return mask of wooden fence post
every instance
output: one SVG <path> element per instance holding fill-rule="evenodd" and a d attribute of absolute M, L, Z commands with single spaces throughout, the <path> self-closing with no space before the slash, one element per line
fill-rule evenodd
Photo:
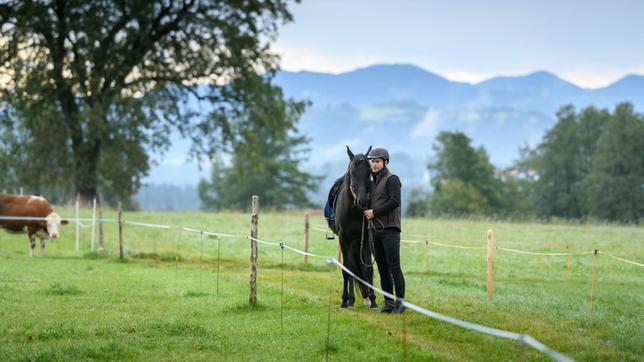
<path fill-rule="evenodd" d="M 426 271 L 426 262 L 427 260 L 429 243 L 428 240 L 425 240 L 425 245 L 422 262 L 422 272 L 425 273 Z"/>
<path fill-rule="evenodd" d="M 91 236 L 90 251 L 94 251 L 95 240 L 96 222 L 97 201 L 95 196 L 92 202 L 92 219 L 91 232 Z"/>
<path fill-rule="evenodd" d="M 304 252 L 308 253 L 309 235 L 310 224 L 309 221 L 309 213 L 307 212 L 305 213 L 304 234 Z M 306 264 L 308 261 L 308 255 L 304 254 L 304 263 Z"/>
<path fill-rule="evenodd" d="M 494 292 L 494 250 L 495 246 L 494 239 L 494 232 L 491 228 L 487 233 L 487 293 L 488 297 L 492 297 Z"/>
<path fill-rule="evenodd" d="M 119 200 L 118 205 L 118 220 L 119 240 L 119 255 L 120 259 L 124 259 L 123 240 L 123 227 L 122 208 L 122 204 Z"/>
<path fill-rule="evenodd" d="M 256 287 L 257 269 L 258 246 L 256 240 L 258 236 L 258 224 L 259 202 L 259 198 L 257 195 L 253 195 L 251 205 L 251 233 L 250 248 L 251 246 L 250 255 L 250 293 L 249 300 L 251 305 L 254 306 L 257 304 L 257 285 Z"/>
<path fill-rule="evenodd" d="M 104 234 L 103 213 L 103 199 L 101 195 L 99 193 L 99 207 L 98 211 L 99 219 L 99 225 L 98 230 L 99 242 L 98 251 L 103 253 L 104 249 Z"/>
<path fill-rule="evenodd" d="M 591 287 L 591 291 L 589 300 L 590 312 L 590 321 L 592 321 L 593 313 L 593 301 L 595 293 L 595 278 L 596 264 L 596 260 L 598 252 L 598 250 L 594 250 L 594 252 L 592 262 L 592 268 Z"/>
<path fill-rule="evenodd" d="M 76 250 L 77 252 L 80 251 L 80 219 L 79 221 L 80 215 L 80 195 L 78 192 L 75 204 L 75 209 L 76 223 L 75 228 L 76 236 L 75 234 Z"/>

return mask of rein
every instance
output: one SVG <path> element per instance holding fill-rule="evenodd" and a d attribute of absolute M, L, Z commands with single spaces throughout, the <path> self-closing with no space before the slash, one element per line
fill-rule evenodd
<path fill-rule="evenodd" d="M 372 253 L 375 253 L 375 248 L 373 240 L 373 231 L 378 232 L 382 232 L 384 229 L 384 224 L 377 218 L 373 218 L 381 224 L 381 228 L 374 227 L 373 220 L 368 220 L 367 226 L 368 228 L 368 239 L 370 248 Z M 375 261 L 372 259 L 371 263 L 365 262 L 363 254 L 364 236 L 364 222 L 367 217 L 363 215 L 362 221 L 362 225 L 360 247 L 360 259 L 362 264 L 366 267 L 373 267 Z"/>

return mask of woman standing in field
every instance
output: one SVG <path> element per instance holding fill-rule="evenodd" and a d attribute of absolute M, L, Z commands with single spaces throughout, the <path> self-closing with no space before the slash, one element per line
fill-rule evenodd
<path fill-rule="evenodd" d="M 401 205 L 401 183 L 399 177 L 388 171 L 389 153 L 385 148 L 375 148 L 369 152 L 368 158 L 370 159 L 373 176 L 371 203 L 371 209 L 364 211 L 365 217 L 373 223 L 373 230 L 374 252 L 383 290 L 391 294 L 395 291 L 396 301 L 386 297 L 382 313 L 403 313 L 405 308 L 402 304 L 405 292 L 405 280 L 400 264 Z"/>

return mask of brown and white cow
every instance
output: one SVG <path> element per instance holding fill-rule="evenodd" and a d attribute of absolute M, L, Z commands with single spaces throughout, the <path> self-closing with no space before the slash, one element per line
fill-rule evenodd
<path fill-rule="evenodd" d="M 41 250 L 41 256 L 45 255 L 45 243 L 46 239 L 58 237 L 60 226 L 68 224 L 68 220 L 63 220 L 53 209 L 47 200 L 42 197 L 36 196 L 29 196 L 0 194 L 0 228 L 12 233 L 22 233 L 27 232 L 30 246 L 30 256 L 33 256 L 36 244 L 35 240 L 37 236 L 40 240 Z M 9 219 L 11 218 L 24 218 L 22 219 Z"/>

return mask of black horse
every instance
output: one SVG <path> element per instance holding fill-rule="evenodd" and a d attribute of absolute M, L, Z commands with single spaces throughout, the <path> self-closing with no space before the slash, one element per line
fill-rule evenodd
<path fill-rule="evenodd" d="M 350 161 L 348 169 L 344 176 L 344 180 L 336 197 L 335 208 L 335 230 L 340 243 L 344 265 L 356 275 L 369 283 L 373 283 L 372 251 L 367 238 L 367 221 L 363 214 L 370 204 L 371 172 L 369 161 L 364 154 L 354 155 L 347 145 L 347 151 Z M 354 305 L 355 300 L 353 278 L 343 270 L 343 290 L 341 307 L 346 308 Z M 369 305 L 373 309 L 377 308 L 374 291 L 356 281 L 359 287 L 365 305 Z M 372 147 L 368 147 L 367 156 Z"/>

